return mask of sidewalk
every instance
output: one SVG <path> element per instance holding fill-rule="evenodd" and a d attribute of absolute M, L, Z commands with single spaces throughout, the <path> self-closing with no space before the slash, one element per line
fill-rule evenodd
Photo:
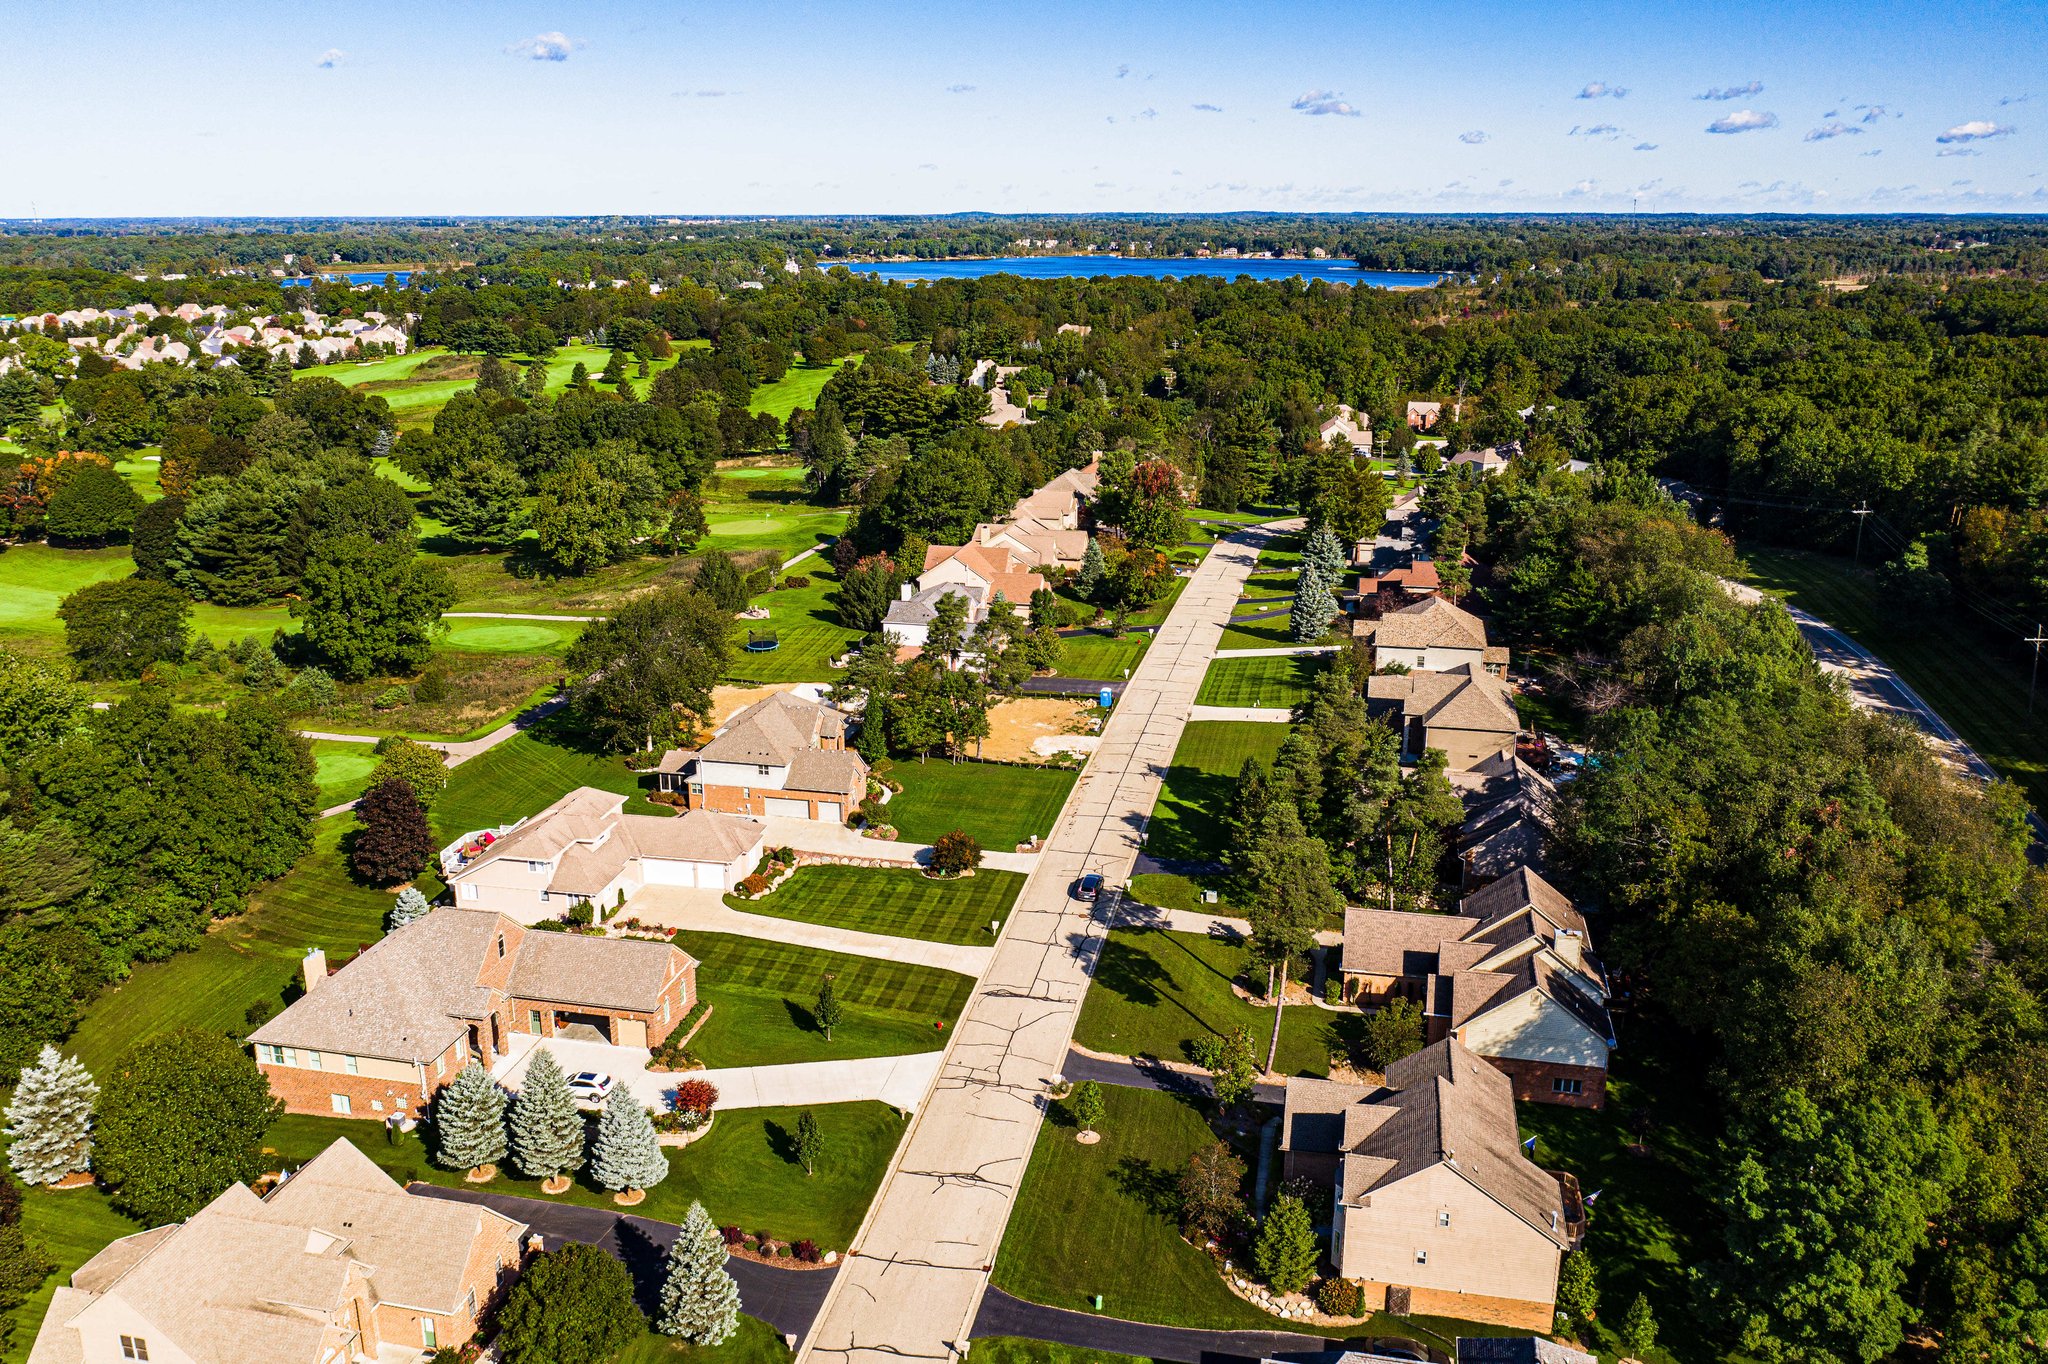
<path fill-rule="evenodd" d="M 625 912 L 643 922 L 694 931 L 721 932 L 864 957 L 936 968 L 978 977 L 994 950 L 991 946 L 970 946 L 896 937 L 828 926 L 792 919 L 741 912 L 726 905 L 717 890 L 649 885 L 634 896 Z"/>
<path fill-rule="evenodd" d="M 763 820 L 766 847 L 789 847 L 797 850 L 893 863 L 907 867 L 928 865 L 932 845 L 867 838 L 838 822 L 769 816 Z M 1042 854 L 985 849 L 982 864 L 986 869 L 1027 873 L 1037 868 Z"/>
<path fill-rule="evenodd" d="M 1292 724 L 1294 717 L 1291 709 L 1197 705 L 1191 708 L 1190 721 L 1247 721 Z"/>
<path fill-rule="evenodd" d="M 1266 657 L 1288 657 L 1306 655 L 1335 654 L 1341 646 L 1333 645 L 1294 645 L 1247 648 L 1227 648 L 1220 651 L 1219 658 L 1236 659 Z"/>
<path fill-rule="evenodd" d="M 677 1072 L 648 1071 L 648 1050 L 562 1037 L 544 1038 L 518 1033 L 509 1037 L 507 1054 L 491 1068 L 494 1080 L 516 1092 L 535 1051 L 543 1047 L 553 1054 L 567 1075 L 589 1070 L 610 1074 L 650 1108 L 667 1108 L 677 1084 L 684 1079 L 704 1079 L 717 1086 L 719 1110 L 879 1101 L 903 1111 L 916 1111 L 929 1090 L 944 1055 L 938 1050 L 901 1055 Z"/>

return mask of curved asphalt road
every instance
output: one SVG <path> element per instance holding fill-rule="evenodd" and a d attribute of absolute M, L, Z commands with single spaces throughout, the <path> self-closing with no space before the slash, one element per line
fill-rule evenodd
<path fill-rule="evenodd" d="M 985 1294 L 970 1333 L 976 1338 L 1015 1336 L 1181 1364 L 1225 1364 L 1274 1358 L 1297 1360 L 1329 1358 L 1333 1352 L 1349 1350 L 1371 1355 L 1376 1339 L 1333 1340 L 1319 1335 L 1254 1331 L 1228 1332 L 1161 1326 L 1048 1307 L 1019 1299 L 991 1287 Z M 1420 1343 L 1403 1338 L 1398 1343 L 1406 1347 Z M 1448 1358 L 1440 1351 L 1431 1351 L 1437 1360 Z"/>

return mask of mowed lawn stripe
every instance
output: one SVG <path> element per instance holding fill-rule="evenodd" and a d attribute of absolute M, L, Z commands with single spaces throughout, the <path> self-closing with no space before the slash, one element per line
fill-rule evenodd
<path fill-rule="evenodd" d="M 1255 721 L 1198 721 L 1187 724 L 1166 776 L 1148 829 L 1147 850 L 1157 858 L 1211 862 L 1220 860 L 1228 839 L 1225 824 L 1240 769 L 1253 756 L 1270 766 L 1281 745 L 1292 731 L 1289 726 Z"/>
<path fill-rule="evenodd" d="M 727 896 L 726 903 L 736 910 L 863 932 L 952 944 L 990 945 L 990 922 L 1005 920 L 1026 879 L 1021 873 L 981 870 L 971 877 L 953 881 L 936 881 L 915 870 L 820 865 L 801 868 L 780 889 L 753 901 Z"/>
<path fill-rule="evenodd" d="M 891 798 L 884 816 L 906 840 L 927 844 L 956 829 L 974 837 L 984 850 L 1007 852 L 1034 836 L 1047 836 L 1078 774 L 1074 769 L 968 762 L 953 763 L 934 758 L 925 762 L 899 761 L 889 772 L 905 788 Z"/>
<path fill-rule="evenodd" d="M 1329 655 L 1291 655 L 1233 659 L 1224 656 L 1213 662 L 1205 676 L 1196 703 L 1202 705 L 1271 708 L 1289 708 L 1307 699 L 1318 675 L 1329 666 Z"/>

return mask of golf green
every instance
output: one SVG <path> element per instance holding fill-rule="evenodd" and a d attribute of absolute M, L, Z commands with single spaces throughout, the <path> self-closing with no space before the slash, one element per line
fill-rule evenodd
<path fill-rule="evenodd" d="M 544 652 L 567 646 L 581 629 L 576 622 L 565 622 L 559 625 L 540 622 L 496 621 L 465 621 L 453 621 L 441 642 L 445 648 L 476 652 L 519 653 Z"/>

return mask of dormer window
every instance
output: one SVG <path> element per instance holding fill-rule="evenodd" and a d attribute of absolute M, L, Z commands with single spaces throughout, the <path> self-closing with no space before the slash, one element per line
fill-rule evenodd
<path fill-rule="evenodd" d="M 138 1336 L 121 1335 L 119 1339 L 121 1356 L 124 1360 L 147 1361 L 150 1359 L 146 1339 Z"/>
<path fill-rule="evenodd" d="M 772 770 L 770 766 L 765 764 L 757 765 L 757 774 L 761 776 L 770 776 Z"/>

